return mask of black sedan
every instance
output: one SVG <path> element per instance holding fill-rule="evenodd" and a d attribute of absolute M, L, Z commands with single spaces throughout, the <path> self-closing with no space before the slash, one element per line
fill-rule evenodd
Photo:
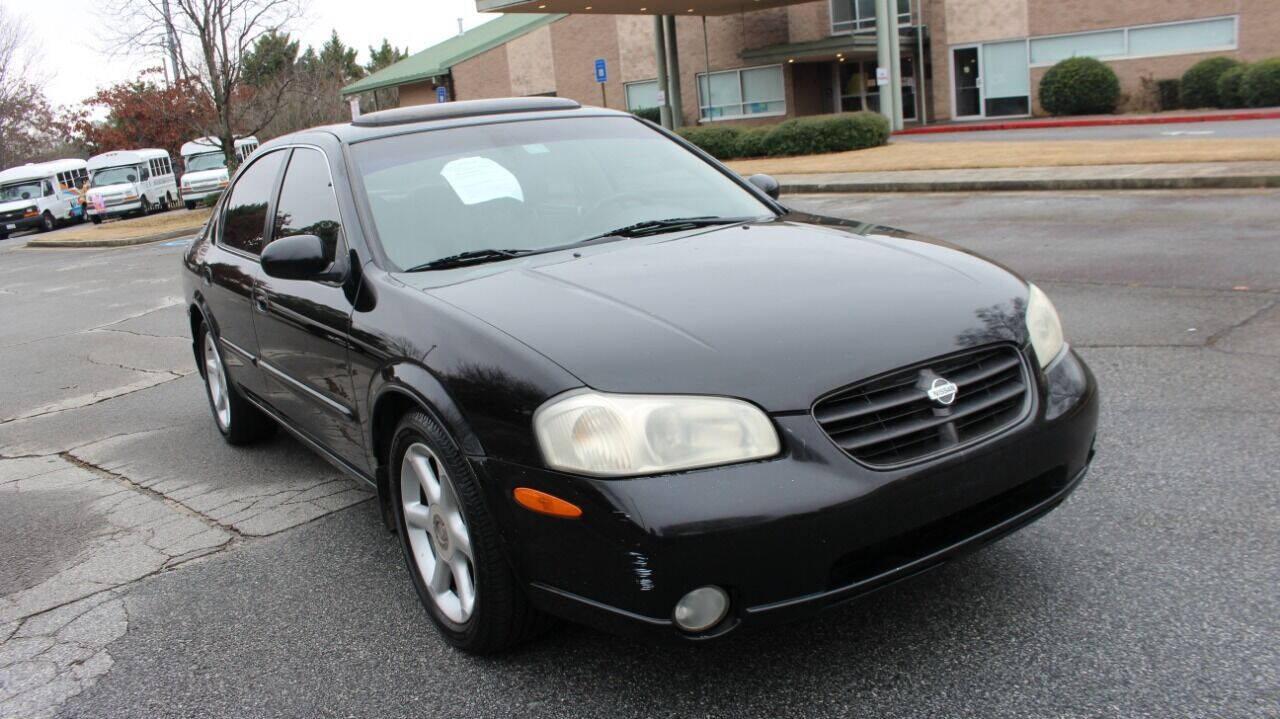
<path fill-rule="evenodd" d="M 1056 312 L 1043 292 L 1007 270 L 957 247 L 872 224 L 800 214 L 777 203 L 777 183 L 763 175 L 744 180 L 683 140 L 635 117 L 551 97 L 450 103 L 372 113 L 347 124 L 301 132 L 264 144 L 238 172 L 210 221 L 184 258 L 184 281 L 197 359 L 218 429 L 230 443 L 246 443 L 283 427 L 337 466 L 373 486 L 428 614 L 449 642 L 471 652 L 492 652 L 532 635 L 554 614 L 615 631 L 704 640 L 750 625 L 804 616 L 930 568 L 1019 528 L 1056 507 L 1081 481 L 1093 456 L 1098 401 L 1093 375 L 1065 342 Z"/>

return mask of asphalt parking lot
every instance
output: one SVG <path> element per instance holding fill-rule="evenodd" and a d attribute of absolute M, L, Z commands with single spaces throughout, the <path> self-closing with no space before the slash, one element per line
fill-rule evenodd
<path fill-rule="evenodd" d="M 1071 500 L 1038 523 L 972 556 L 805 622 L 697 646 L 643 644 L 567 625 L 500 659 L 476 659 L 454 652 L 437 639 L 409 583 L 395 541 L 382 529 L 367 493 L 285 436 L 252 448 L 229 448 L 217 437 L 193 362 L 177 276 L 181 241 L 112 250 L 26 250 L 21 237 L 0 242 L 0 696 L 0 717 L 463 716 L 1276 717 L 1280 710 L 1280 305 L 1280 191 L 1207 193 L 1069 193 L 813 196 L 783 198 L 807 210 L 874 220 L 942 237 L 996 259 L 1036 281 L 1054 298 L 1070 340 L 1098 374 L 1103 396 L 1097 462 Z"/>

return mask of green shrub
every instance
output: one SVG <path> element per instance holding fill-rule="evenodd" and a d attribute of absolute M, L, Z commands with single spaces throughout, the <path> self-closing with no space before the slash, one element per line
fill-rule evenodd
<path fill-rule="evenodd" d="M 763 143 L 766 153 L 771 156 L 784 156 L 846 151 L 882 145 L 886 143 L 890 134 L 888 120 L 878 113 L 859 112 L 833 115 L 804 117 L 786 121 L 775 126 L 765 135 Z"/>
<path fill-rule="evenodd" d="M 720 125 L 716 126 L 679 128 L 677 132 L 687 140 L 717 159 L 727 159 L 735 156 L 737 141 L 742 132 L 740 127 Z"/>
<path fill-rule="evenodd" d="M 222 193 L 221 191 L 218 191 L 205 196 L 201 202 L 202 207 L 212 208 L 216 205 Z"/>
<path fill-rule="evenodd" d="M 1280 106 L 1280 56 L 1255 63 L 1246 70 L 1240 84 L 1240 91 L 1245 104 L 1250 107 L 1263 107 Z"/>
<path fill-rule="evenodd" d="M 1060 61 L 1049 69 L 1042 78 L 1039 87 L 1040 104 L 1046 111 L 1054 115 L 1109 114 L 1115 112 L 1120 95 L 1120 85 L 1117 77 L 1111 68 L 1097 59 L 1086 57 L 1074 57 Z"/>
<path fill-rule="evenodd" d="M 748 128 L 741 133 L 736 146 L 735 157 L 751 158 L 764 156 L 768 154 L 768 147 L 766 139 L 774 126 L 767 125 Z"/>
<path fill-rule="evenodd" d="M 1244 98 L 1241 91 L 1241 83 L 1247 68 L 1243 64 L 1227 70 L 1220 75 L 1217 84 L 1217 93 L 1220 107 L 1227 108 L 1239 108 L 1244 107 Z"/>
<path fill-rule="evenodd" d="M 1181 80 L 1181 100 L 1183 107 L 1190 109 L 1205 107 L 1221 107 L 1218 91 L 1218 82 L 1221 75 L 1232 68 L 1240 65 L 1239 61 L 1226 57 L 1214 57 L 1198 62 L 1185 72 Z"/>
<path fill-rule="evenodd" d="M 1157 89 L 1159 110 L 1164 111 L 1173 110 L 1181 108 L 1180 95 L 1181 82 L 1179 78 L 1159 80 L 1157 83 Z"/>
<path fill-rule="evenodd" d="M 661 117 L 660 108 L 656 107 L 651 108 L 639 108 L 633 111 L 632 114 L 643 119 L 656 123 L 661 123 Z"/>

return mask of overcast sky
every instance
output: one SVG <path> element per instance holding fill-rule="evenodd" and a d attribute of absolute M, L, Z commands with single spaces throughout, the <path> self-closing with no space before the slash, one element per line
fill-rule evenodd
<path fill-rule="evenodd" d="M 159 65 L 161 57 L 112 57 L 105 52 L 104 34 L 97 28 L 105 20 L 95 13 L 102 3 L 95 0 L 34 0 L 12 4 L 4 0 L 10 12 L 24 18 L 33 35 L 39 54 L 48 97 L 54 105 L 77 104 L 94 93 L 98 88 L 134 78 L 141 68 Z M 396 46 L 414 53 L 457 33 L 457 18 L 462 17 L 467 30 L 491 18 L 476 12 L 474 0 L 365 0 L 355 3 L 350 0 L 304 0 L 305 14 L 292 28 L 294 36 L 301 39 L 303 49 L 309 44 L 318 47 L 334 28 L 345 43 L 358 49 L 361 64 L 367 60 L 369 45 L 379 46 L 384 36 Z"/>

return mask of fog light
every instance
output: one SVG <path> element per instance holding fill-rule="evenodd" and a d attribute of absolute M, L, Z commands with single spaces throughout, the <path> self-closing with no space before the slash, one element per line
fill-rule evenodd
<path fill-rule="evenodd" d="M 673 612 L 673 617 L 677 625 L 682 629 L 689 632 L 699 632 L 707 630 L 719 623 L 726 615 L 729 602 L 726 592 L 717 586 L 706 586 L 692 590 L 679 600 Z"/>

